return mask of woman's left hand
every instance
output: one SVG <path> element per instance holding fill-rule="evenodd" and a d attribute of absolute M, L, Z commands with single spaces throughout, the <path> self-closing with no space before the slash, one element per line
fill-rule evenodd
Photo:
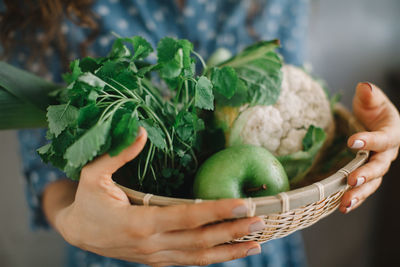
<path fill-rule="evenodd" d="M 354 134 L 348 140 L 348 146 L 354 149 L 360 149 L 372 151 L 369 162 L 352 172 L 348 177 L 348 184 L 353 187 L 345 193 L 341 201 L 339 209 L 342 213 L 347 213 L 361 205 L 365 199 L 375 192 L 382 182 L 382 178 L 388 171 L 392 162 L 397 158 L 400 142 L 400 118 L 398 110 L 383 92 L 379 88 L 372 84 L 368 83 L 359 83 L 356 88 L 356 92 L 353 101 L 353 111 L 358 120 L 365 126 L 368 131 Z"/>

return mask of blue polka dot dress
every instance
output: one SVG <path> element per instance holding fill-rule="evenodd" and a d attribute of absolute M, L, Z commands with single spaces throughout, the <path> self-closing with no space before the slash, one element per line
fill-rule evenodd
<path fill-rule="evenodd" d="M 308 0 L 258 0 L 251 1 L 229 0 L 220 1 L 214 0 L 187 0 L 183 9 L 179 8 L 174 0 L 100 0 L 94 3 L 93 10 L 100 16 L 101 30 L 97 39 L 89 48 L 89 54 L 103 56 L 109 51 L 114 38 L 112 32 L 122 36 L 140 35 L 147 39 L 154 47 L 161 38 L 168 36 L 187 39 L 194 43 L 196 51 L 202 56 L 207 59 L 214 50 L 220 47 L 228 48 L 233 53 L 258 40 L 264 40 L 280 38 L 282 46 L 279 51 L 283 56 L 286 63 L 302 65 L 304 56 L 304 44 L 307 27 Z M 66 176 L 61 172 L 52 166 L 43 164 L 37 154 L 36 149 L 45 143 L 45 129 L 19 131 L 19 136 L 24 173 L 26 178 L 26 187 L 27 199 L 32 212 L 32 228 L 49 227 L 41 209 L 41 195 L 47 184 Z M 307 266 L 301 236 L 298 232 L 287 237 L 262 244 L 262 254 L 213 265 L 222 267 L 251 266 L 268 266 L 272 267 Z M 96 255 L 68 245 L 67 266 L 145 266 L 140 264 L 126 262 Z M 86 38 L 86 32 L 67 20 L 60 29 L 68 36 L 68 42 L 72 48 L 69 52 L 68 57 L 71 61 L 79 56 L 78 44 Z M 61 68 L 53 49 L 49 48 L 44 55 L 49 63 L 51 71 L 44 76 L 56 82 L 61 81 Z M 17 65 L 22 65 L 28 56 L 22 51 L 15 55 L 15 61 Z M 150 60 L 156 61 L 156 57 L 154 53 L 150 55 Z M 31 71 L 37 71 L 37 67 L 32 66 Z"/>

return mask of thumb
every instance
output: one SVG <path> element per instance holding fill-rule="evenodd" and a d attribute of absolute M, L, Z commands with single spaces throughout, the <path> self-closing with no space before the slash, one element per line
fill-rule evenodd
<path fill-rule="evenodd" d="M 105 176 L 104 175 L 111 177 L 111 175 L 128 162 L 134 159 L 143 149 L 146 143 L 147 139 L 147 134 L 146 130 L 142 127 L 140 127 L 136 139 L 133 144 L 126 148 L 119 154 L 116 156 L 111 157 L 109 154 L 104 154 L 85 166 L 82 172 L 89 173 L 91 174 L 89 176 L 95 177 L 99 175 Z M 81 172 L 81 176 L 84 176 Z"/>
<path fill-rule="evenodd" d="M 363 111 L 374 109 L 376 109 L 380 107 L 385 103 L 386 99 L 386 97 L 382 91 L 377 87 L 371 83 L 365 82 L 361 83 L 358 83 L 356 87 L 356 92 L 353 101 L 353 107 L 355 112 L 359 109 L 360 111 L 365 110 Z"/>

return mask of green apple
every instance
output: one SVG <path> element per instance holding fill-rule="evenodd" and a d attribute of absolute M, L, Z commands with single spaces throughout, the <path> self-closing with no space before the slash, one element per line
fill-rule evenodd
<path fill-rule="evenodd" d="M 196 175 L 193 189 L 195 198 L 206 199 L 239 198 L 265 196 L 274 195 L 281 192 L 289 190 L 289 183 L 288 178 L 281 164 L 269 151 L 264 148 L 252 145 L 237 145 L 225 149 L 215 154 L 205 161 L 199 169 Z"/>

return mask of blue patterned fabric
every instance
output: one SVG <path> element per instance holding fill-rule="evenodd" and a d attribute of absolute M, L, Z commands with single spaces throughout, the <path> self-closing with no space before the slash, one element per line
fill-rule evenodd
<path fill-rule="evenodd" d="M 283 56 L 286 63 L 301 65 L 304 59 L 305 41 L 307 26 L 308 0 L 264 0 L 252 1 L 230 0 L 223 1 L 209 0 L 187 0 L 184 9 L 180 10 L 173 0 L 99 0 L 94 4 L 93 9 L 101 18 L 101 32 L 97 39 L 89 48 L 89 54 L 103 56 L 108 52 L 112 44 L 113 38 L 112 32 L 125 36 L 142 35 L 155 47 L 156 43 L 164 36 L 169 36 L 187 39 L 194 43 L 196 49 L 206 60 L 216 48 L 225 47 L 234 53 L 257 40 L 280 38 L 282 46 L 279 51 Z M 46 143 L 44 130 L 22 130 L 18 134 L 21 145 L 21 152 L 26 183 L 27 199 L 32 212 L 32 228 L 48 227 L 41 206 L 41 195 L 45 187 L 51 182 L 66 176 L 60 171 L 48 165 L 43 164 L 36 153 L 36 149 Z M 212 266 L 274 266 L 305 266 L 306 262 L 300 233 L 296 233 L 284 238 L 268 242 L 262 246 L 262 254 L 249 257 L 225 263 L 217 264 Z M 106 258 L 69 246 L 67 266 L 142 266 L 142 265 Z M 62 25 L 62 30 L 68 37 L 71 49 L 67 57 L 71 60 L 80 56 L 77 51 L 79 43 L 86 38 L 87 32 L 67 21 Z M 45 55 L 51 71 L 44 76 L 54 81 L 61 81 L 60 65 L 53 49 L 49 48 Z M 27 57 L 23 50 L 15 55 L 15 64 L 22 66 Z M 149 56 L 152 61 L 157 60 L 154 53 Z M 32 65 L 31 71 L 37 71 L 38 66 Z"/>

